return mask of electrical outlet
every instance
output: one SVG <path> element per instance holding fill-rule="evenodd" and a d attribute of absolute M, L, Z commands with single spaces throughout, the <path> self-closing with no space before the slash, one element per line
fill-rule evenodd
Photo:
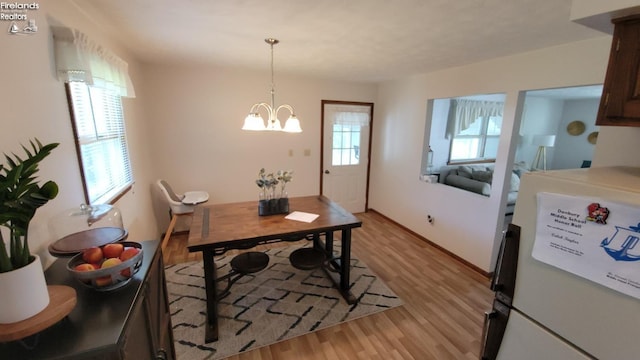
<path fill-rule="evenodd" d="M 430 216 L 432 215 L 427 215 L 427 220 L 429 224 L 433 225 L 435 220 L 434 217 Z"/>

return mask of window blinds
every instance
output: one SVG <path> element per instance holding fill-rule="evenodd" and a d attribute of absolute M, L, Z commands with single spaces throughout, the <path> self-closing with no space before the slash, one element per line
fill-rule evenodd
<path fill-rule="evenodd" d="M 115 197 L 132 184 L 133 178 L 128 154 L 123 113 L 120 96 L 112 91 L 97 87 L 89 87 L 85 83 L 71 81 L 68 86 L 72 101 L 75 135 L 78 149 L 81 159 L 82 174 L 84 179 L 86 196 L 89 204 L 97 204 L 108 203 Z"/>

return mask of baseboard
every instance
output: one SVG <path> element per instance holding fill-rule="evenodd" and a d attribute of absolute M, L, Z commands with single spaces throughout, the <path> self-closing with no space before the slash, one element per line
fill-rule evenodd
<path fill-rule="evenodd" d="M 476 272 L 487 278 L 491 278 L 494 272 L 487 272 L 478 267 L 455 254 L 440 246 L 434 243 L 428 239 L 408 228 L 399 223 L 385 215 L 379 212 L 374 209 L 369 208 L 367 211 L 375 213 L 380 216 L 384 218 L 388 221 L 392 223 L 433 247 L 453 258 L 471 269 Z"/>

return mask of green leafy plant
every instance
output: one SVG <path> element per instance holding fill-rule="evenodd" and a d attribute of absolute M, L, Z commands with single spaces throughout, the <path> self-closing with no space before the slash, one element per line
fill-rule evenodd
<path fill-rule="evenodd" d="M 267 199 L 269 195 L 273 190 L 278 183 L 278 181 L 275 177 L 273 173 L 266 174 L 265 168 L 261 168 L 258 175 L 258 180 L 257 178 L 256 183 L 262 190 L 262 195 L 261 195 L 263 199 Z"/>
<path fill-rule="evenodd" d="M 280 182 L 281 186 L 281 196 L 285 196 L 285 190 L 286 184 L 292 180 L 293 176 L 293 171 L 291 170 L 286 171 L 280 170 L 278 170 L 276 175 L 276 179 Z"/>
<path fill-rule="evenodd" d="M 257 186 L 262 189 L 262 198 L 267 200 L 268 194 L 272 194 L 275 196 L 274 192 L 277 185 L 281 183 L 281 191 L 280 196 L 284 196 L 285 192 L 285 188 L 286 184 L 292 180 L 293 176 L 293 171 L 289 170 L 288 171 L 278 170 L 275 174 L 271 173 L 267 174 L 264 168 L 261 168 L 258 174 L 258 177 L 256 181 Z"/>
<path fill-rule="evenodd" d="M 28 227 L 37 209 L 56 197 L 58 193 L 58 185 L 52 181 L 45 182 L 42 186 L 38 186 L 36 174 L 39 170 L 38 164 L 51 153 L 51 151 L 60 144 L 54 143 L 42 145 L 38 139 L 30 140 L 31 149 L 21 146 L 27 156 L 23 159 L 14 153 L 10 156 L 4 153 L 7 164 L 0 164 L 0 225 L 9 229 L 9 253 L 1 231 L 0 232 L 0 273 L 17 269 L 28 265 L 33 259 L 28 246 Z"/>

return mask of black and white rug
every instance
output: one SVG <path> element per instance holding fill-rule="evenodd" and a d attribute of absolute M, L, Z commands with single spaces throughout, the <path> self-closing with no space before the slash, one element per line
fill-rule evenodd
<path fill-rule="evenodd" d="M 204 344 L 205 304 L 205 294 L 202 262 L 192 262 L 166 266 L 165 270 L 169 297 L 176 353 L 179 360 L 219 359 L 284 340 L 401 305 L 402 301 L 361 261 L 351 255 L 351 291 L 358 300 L 355 305 L 348 305 L 321 269 L 306 271 L 294 269 L 289 262 L 289 254 L 301 246 L 289 246 L 267 250 L 270 260 L 268 267 L 259 273 L 243 277 L 231 287 L 230 294 L 221 300 L 219 307 L 219 341 Z M 215 259 L 220 277 L 229 271 L 229 262 L 234 255 L 224 255 Z"/>

